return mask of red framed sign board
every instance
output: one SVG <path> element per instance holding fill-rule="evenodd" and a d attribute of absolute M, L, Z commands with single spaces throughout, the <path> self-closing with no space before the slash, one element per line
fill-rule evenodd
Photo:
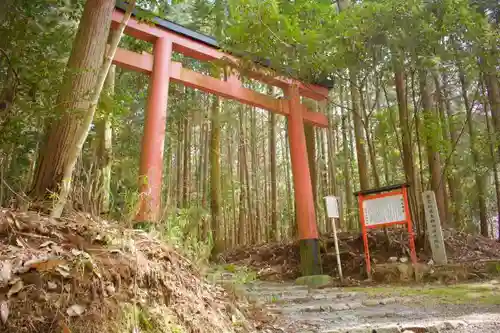
<path fill-rule="evenodd" d="M 368 238 L 368 230 L 371 229 L 396 225 L 406 225 L 408 229 L 410 254 L 413 264 L 417 264 L 417 259 L 415 245 L 413 228 L 408 198 L 408 184 L 401 184 L 381 188 L 357 192 L 354 194 L 358 197 L 359 213 L 360 221 L 363 237 L 366 267 L 368 277 L 371 277 L 371 265 Z"/>

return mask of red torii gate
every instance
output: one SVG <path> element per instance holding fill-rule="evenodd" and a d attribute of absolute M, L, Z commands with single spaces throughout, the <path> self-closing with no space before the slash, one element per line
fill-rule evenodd
<path fill-rule="evenodd" d="M 224 81 L 183 68 L 181 63 L 172 61 L 172 51 L 203 61 L 229 60 L 237 64 L 238 58 L 219 51 L 214 42 L 210 43 L 210 38 L 169 22 L 157 18 L 154 25 L 142 23 L 131 17 L 124 34 L 152 43 L 154 47 L 154 54 L 145 53 L 141 54 L 120 48 L 116 52 L 114 63 L 121 67 L 150 75 L 150 85 L 147 104 L 140 160 L 140 182 L 141 199 L 137 221 L 156 220 L 160 211 L 160 205 L 164 147 L 169 86 L 170 80 L 210 93 L 274 112 L 288 117 L 288 124 L 290 151 L 296 202 L 296 215 L 299 237 L 301 241 L 301 256 L 308 259 L 303 261 L 303 271 L 309 274 L 321 274 L 321 266 L 318 256 L 318 235 L 313 194 L 304 129 L 304 121 L 319 127 L 328 127 L 328 119 L 324 114 L 310 111 L 301 102 L 301 95 L 316 101 L 326 101 L 329 89 L 317 85 L 307 84 L 287 78 L 269 76 L 257 71 L 251 72 L 249 76 L 273 86 L 282 88 L 285 95 L 284 99 L 277 99 L 243 87 L 239 77 L 233 73 Z M 117 7 L 112 16 L 112 29 L 116 29 L 123 18 L 124 11 Z"/>

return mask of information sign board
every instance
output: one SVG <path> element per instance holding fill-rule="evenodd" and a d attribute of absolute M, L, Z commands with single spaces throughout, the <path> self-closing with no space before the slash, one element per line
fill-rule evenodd
<path fill-rule="evenodd" d="M 355 193 L 358 197 L 359 211 L 360 220 L 363 237 L 366 267 L 368 277 L 371 278 L 371 265 L 368 241 L 368 235 L 367 230 L 372 228 L 385 227 L 392 225 L 406 225 L 408 229 L 410 254 L 413 264 L 417 263 L 413 229 L 408 199 L 407 184 L 400 184 L 377 189 L 362 191 Z"/>
<path fill-rule="evenodd" d="M 368 197 L 363 201 L 363 206 L 365 221 L 365 225 L 368 227 L 397 222 L 404 222 L 406 218 L 404 203 L 404 198 L 402 194 L 395 194 L 390 196 L 378 197 L 372 199 Z"/>

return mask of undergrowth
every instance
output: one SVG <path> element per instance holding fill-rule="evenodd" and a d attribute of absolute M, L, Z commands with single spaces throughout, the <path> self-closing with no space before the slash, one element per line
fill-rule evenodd
<path fill-rule="evenodd" d="M 119 324 L 118 331 L 122 332 L 143 333 L 162 333 L 166 332 L 177 333 L 184 333 L 185 329 L 175 321 L 173 315 L 167 307 L 161 306 L 150 308 L 141 307 L 136 305 L 128 304 L 122 308 L 122 320 Z"/>
<path fill-rule="evenodd" d="M 204 267 L 208 266 L 209 260 L 214 243 L 211 233 L 206 234 L 206 239 L 201 234 L 201 227 L 207 223 L 210 218 L 209 212 L 201 207 L 197 206 L 193 206 L 186 208 L 169 210 L 165 210 L 159 222 L 135 225 L 135 227 L 158 233 L 160 238 L 166 243 L 173 247 L 194 263 L 195 267 Z M 140 202 L 138 193 L 133 192 L 127 192 L 122 195 L 122 200 L 125 207 L 119 214 L 119 219 L 131 227 L 138 211 Z"/>
<path fill-rule="evenodd" d="M 160 230 L 163 240 L 167 243 L 179 250 L 187 257 L 198 267 L 207 266 L 213 246 L 213 239 L 211 234 L 209 233 L 206 240 L 202 239 L 199 230 L 199 226 L 203 225 L 204 221 L 209 218 L 208 212 L 200 207 L 192 207 L 178 210 L 175 214 L 171 214 L 166 217 L 160 225 Z"/>

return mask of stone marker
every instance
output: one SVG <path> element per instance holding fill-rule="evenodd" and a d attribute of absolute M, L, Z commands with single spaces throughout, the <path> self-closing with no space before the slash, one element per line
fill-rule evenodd
<path fill-rule="evenodd" d="M 431 247 L 434 262 L 437 264 L 447 264 L 447 258 L 443 235 L 443 232 L 437 206 L 435 195 L 434 191 L 425 191 L 422 195 L 423 199 L 425 215 L 426 224 L 427 226 L 428 236 Z"/>

